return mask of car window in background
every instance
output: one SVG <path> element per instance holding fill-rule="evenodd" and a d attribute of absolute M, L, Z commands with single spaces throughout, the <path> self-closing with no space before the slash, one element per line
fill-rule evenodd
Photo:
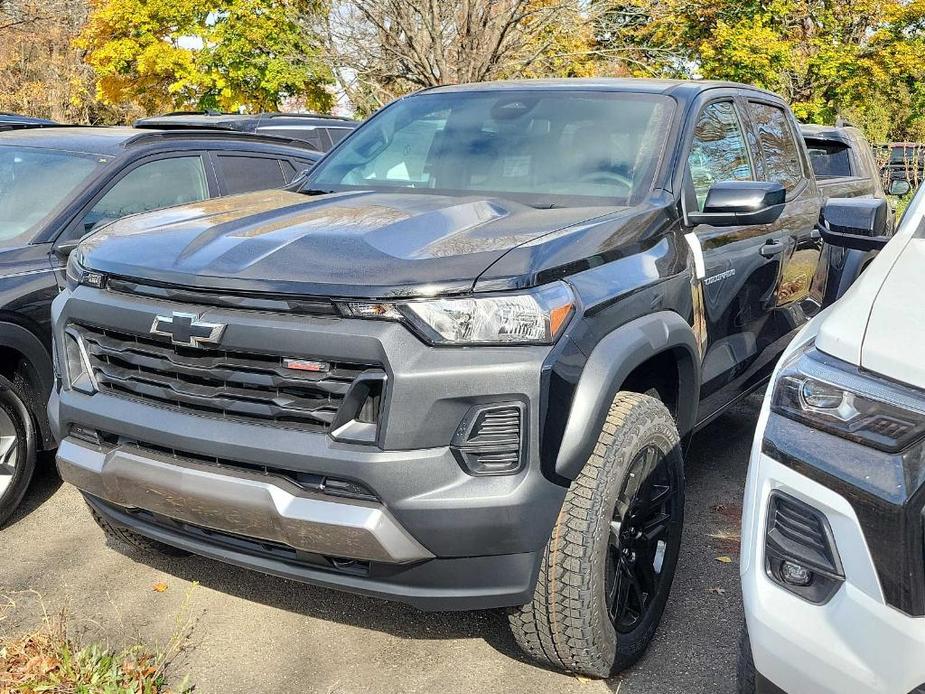
<path fill-rule="evenodd" d="M 572 92 L 491 91 L 425 94 L 401 100 L 379 112 L 313 170 L 306 188 L 332 190 L 357 189 L 385 191 L 418 191 L 455 194 L 476 193 L 504 197 L 540 207 L 597 204 L 626 205 L 642 199 L 650 189 L 666 141 L 674 101 L 661 95 Z"/>
<path fill-rule="evenodd" d="M 330 147 L 329 143 L 324 133 L 322 128 L 310 127 L 260 126 L 257 131 L 260 134 L 283 138 L 289 138 L 305 142 L 313 149 L 317 151 L 327 151 Z"/>
<path fill-rule="evenodd" d="M 811 164 L 817 178 L 852 177 L 850 159 L 850 148 L 845 144 L 837 142 L 807 141 L 807 146 Z"/>
<path fill-rule="evenodd" d="M 709 190 L 716 182 L 736 180 L 753 180 L 753 175 L 743 134 L 732 102 L 718 102 L 709 105 L 702 111 L 695 126 L 688 164 L 699 210 L 702 211 Z"/>
<path fill-rule="evenodd" d="M 0 150 L 0 246 L 29 241 L 39 224 L 75 190 L 92 175 L 105 159 L 90 155 L 82 155 L 65 152 L 25 147 L 21 148 L 2 146 Z"/>
<path fill-rule="evenodd" d="M 219 155 L 217 158 L 221 177 L 225 180 L 225 191 L 229 194 L 234 194 L 283 187 L 288 181 L 284 176 L 280 161 L 274 158 L 233 155 Z"/>
<path fill-rule="evenodd" d="M 351 128 L 333 127 L 326 129 L 332 144 L 332 146 L 337 144 L 347 136 L 352 130 Z"/>
<path fill-rule="evenodd" d="M 765 165 L 765 177 L 768 181 L 780 183 L 789 189 L 795 186 L 803 177 L 798 145 L 783 108 L 758 102 L 749 102 L 749 107 L 758 132 L 758 139 Z"/>
<path fill-rule="evenodd" d="M 208 188 L 202 158 L 197 155 L 156 160 L 133 169 L 114 185 L 85 216 L 81 228 L 83 233 L 88 232 L 98 225 L 131 214 L 153 210 L 174 205 L 204 200 L 209 197 Z"/>

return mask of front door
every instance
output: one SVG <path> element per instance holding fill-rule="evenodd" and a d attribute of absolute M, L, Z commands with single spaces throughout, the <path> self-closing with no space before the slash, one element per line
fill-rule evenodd
<path fill-rule="evenodd" d="M 688 230 L 688 241 L 702 259 L 700 286 L 702 292 L 706 326 L 702 371 L 700 420 L 707 418 L 737 396 L 767 369 L 771 353 L 782 336 L 780 325 L 771 315 L 778 304 L 783 264 L 792 243 L 786 229 L 781 223 L 716 227 L 701 223 Z M 750 142 L 748 125 L 734 97 L 705 104 L 695 122 L 687 157 L 686 203 L 702 211 L 709 187 L 724 180 L 761 180 L 759 154 Z"/>

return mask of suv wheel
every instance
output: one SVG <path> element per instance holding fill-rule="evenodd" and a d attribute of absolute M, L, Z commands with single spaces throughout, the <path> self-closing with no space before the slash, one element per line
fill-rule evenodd
<path fill-rule="evenodd" d="M 568 671 L 594 677 L 607 677 L 628 667 L 642 655 L 654 635 L 668 598 L 679 554 L 684 508 L 684 476 L 677 429 L 670 413 L 658 399 L 637 393 L 619 392 L 612 403 L 594 451 L 577 478 L 571 484 L 544 554 L 532 603 L 510 611 L 509 619 L 516 641 L 526 653 L 537 660 Z"/>
<path fill-rule="evenodd" d="M 126 546 L 144 554 L 177 557 L 190 556 L 188 551 L 148 538 L 129 529 L 111 524 L 107 519 L 102 516 L 88 503 L 88 508 L 94 520 L 103 531 L 111 547 L 114 543 L 117 548 Z"/>
<path fill-rule="evenodd" d="M 36 461 L 36 434 L 34 422 L 26 404 L 29 400 L 24 385 L 18 379 L 14 382 L 0 376 L 0 528 L 7 521 L 21 501 L 25 494 L 34 472 Z"/>

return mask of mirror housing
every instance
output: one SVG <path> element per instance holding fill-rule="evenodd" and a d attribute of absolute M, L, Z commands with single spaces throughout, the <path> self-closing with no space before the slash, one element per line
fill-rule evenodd
<path fill-rule="evenodd" d="M 889 195 L 901 196 L 905 195 L 911 191 L 911 185 L 908 180 L 902 179 L 891 180 L 888 191 Z"/>
<path fill-rule="evenodd" d="M 72 240 L 63 241 L 54 245 L 53 250 L 55 254 L 64 259 L 66 259 L 70 254 L 79 244 L 82 239 L 70 239 Z"/>
<path fill-rule="evenodd" d="M 688 211 L 686 217 L 689 225 L 706 224 L 713 226 L 727 226 L 768 224 L 777 220 L 783 212 L 786 199 L 786 190 L 781 184 L 773 182 L 739 181 L 724 181 L 715 184 L 709 189 L 703 211 Z"/>
<path fill-rule="evenodd" d="M 888 217 L 888 206 L 885 200 L 874 198 L 837 198 L 826 201 L 822 211 L 822 222 L 819 227 L 823 240 L 831 245 L 863 251 L 881 250 L 889 240 Z"/>

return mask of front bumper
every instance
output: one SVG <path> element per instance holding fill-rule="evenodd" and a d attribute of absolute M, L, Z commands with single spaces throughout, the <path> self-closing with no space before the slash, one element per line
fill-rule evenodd
<path fill-rule="evenodd" d="M 821 484 L 762 451 L 769 415 L 767 401 L 762 411 L 750 463 L 743 514 L 741 573 L 745 614 L 755 664 L 760 675 L 775 686 L 792 693 L 808 691 L 825 693 L 884 692 L 906 694 L 925 683 L 925 618 L 909 616 L 887 603 L 861 521 L 851 503 L 830 484 Z M 826 515 L 844 566 L 845 582 L 828 602 L 820 606 L 803 600 L 772 581 L 766 570 L 765 539 L 769 496 L 776 489 L 804 502 Z M 805 428 L 803 444 L 809 442 L 816 450 L 828 451 L 826 435 Z"/>
<path fill-rule="evenodd" d="M 476 609 L 524 604 L 531 597 L 542 553 L 566 490 L 544 477 L 540 463 L 541 374 L 550 348 L 440 349 L 426 346 L 399 324 L 206 308 L 81 287 L 58 297 L 52 311 L 60 350 L 62 332 L 71 320 L 142 333 L 150 327 L 153 315 L 171 311 L 202 313 L 203 319 L 228 324 L 222 346 L 243 351 L 261 350 L 292 357 L 351 360 L 381 364 L 389 378 L 376 445 L 336 441 L 329 434 L 215 417 L 103 392 L 91 395 L 59 387 L 49 401 L 49 419 L 60 440 L 59 465 L 63 477 L 83 491 L 96 511 L 113 522 L 155 539 L 228 562 L 303 581 L 408 602 L 426 609 Z M 474 405 L 520 402 L 524 409 L 524 465 L 514 473 L 490 476 L 471 475 L 454 454 L 450 442 Z M 320 476 L 360 483 L 373 493 L 374 501 L 319 496 L 299 484 L 303 476 Z M 74 434 L 75 429 L 101 434 L 98 440 Z"/>

